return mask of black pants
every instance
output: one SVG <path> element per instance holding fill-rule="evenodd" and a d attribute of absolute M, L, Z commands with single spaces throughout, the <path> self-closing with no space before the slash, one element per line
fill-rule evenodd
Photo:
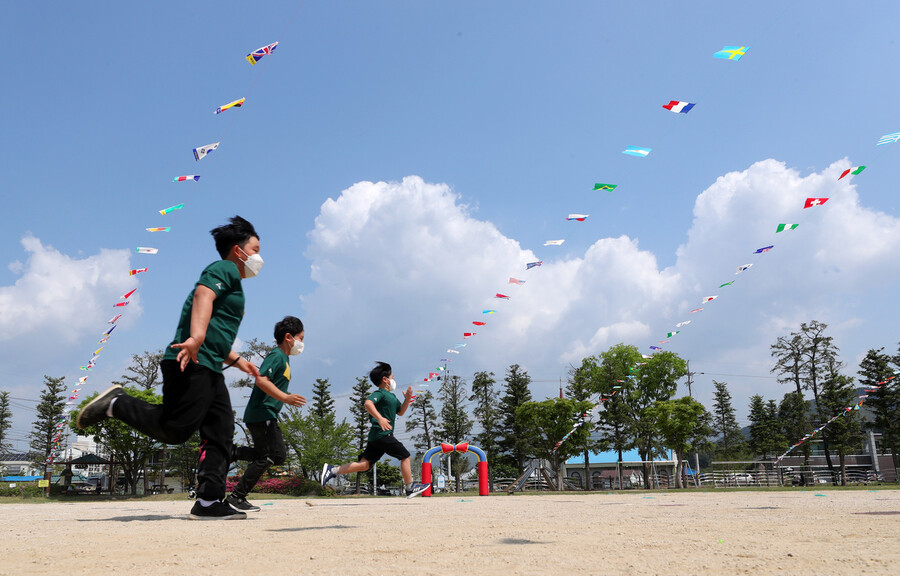
<path fill-rule="evenodd" d="M 253 447 L 239 447 L 236 451 L 236 459 L 250 462 L 241 480 L 233 491 L 235 495 L 244 498 L 252 491 L 262 475 L 269 466 L 284 464 L 286 457 L 286 449 L 282 434 L 276 419 L 247 424 L 253 443 Z"/>
<path fill-rule="evenodd" d="M 113 405 L 113 416 L 139 431 L 159 441 L 169 444 L 185 443 L 198 428 L 201 440 L 199 462 L 197 497 L 206 500 L 222 500 L 225 495 L 225 484 L 234 431 L 234 418 L 229 394 L 222 374 L 195 363 L 189 363 L 182 373 L 176 360 L 164 360 L 160 365 L 163 377 L 163 404 L 152 404 L 127 395 L 120 395 Z"/>

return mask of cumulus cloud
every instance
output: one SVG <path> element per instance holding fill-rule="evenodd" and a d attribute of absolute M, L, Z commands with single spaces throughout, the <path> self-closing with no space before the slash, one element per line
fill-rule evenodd
<path fill-rule="evenodd" d="M 36 336 L 50 336 L 68 343 L 76 342 L 88 333 L 94 334 L 114 312 L 112 305 L 126 292 L 137 286 L 136 280 L 128 276 L 127 271 L 130 267 L 129 252 L 122 250 L 101 250 L 98 254 L 82 258 L 73 258 L 31 236 L 25 236 L 20 242 L 28 255 L 25 262 L 13 262 L 9 268 L 21 274 L 13 285 L 0 287 L 0 341 L 7 343 L 29 341 Z M 140 314 L 140 296 L 135 294 L 128 308 L 128 315 L 134 318 Z"/>
<path fill-rule="evenodd" d="M 846 159 L 807 177 L 775 160 L 763 160 L 742 171 L 724 175 L 696 197 L 693 221 L 671 267 L 660 269 L 656 257 L 627 236 L 599 239 L 580 257 L 545 262 L 542 267 L 525 272 L 524 264 L 537 258 L 489 222 L 475 218 L 450 187 L 411 176 L 400 182 L 359 182 L 323 204 L 306 251 L 318 289 L 301 297 L 322 365 L 358 376 L 378 358 L 392 361 L 408 382 L 420 377 L 470 329 L 479 333 L 453 362 L 462 375 L 486 368 L 501 373 L 509 363 L 520 363 L 536 377 L 564 375 L 566 366 L 623 340 L 646 350 L 682 320 L 694 320 L 668 346 L 697 365 L 752 374 L 769 374 L 768 345 L 812 318 L 831 324 L 837 339 L 852 357 L 863 344 L 853 340 L 853 332 L 882 322 L 877 304 L 865 301 L 875 275 L 885 284 L 897 281 L 897 272 L 885 268 L 900 237 L 899 219 L 861 206 L 854 182 L 836 178 L 850 164 Z M 783 393 L 773 381 L 759 380 L 734 393 L 738 400 L 767 387 L 770 398 Z M 802 210 L 805 197 L 830 197 L 827 206 Z M 701 314 L 689 315 L 704 295 L 720 294 Z M 801 223 L 796 231 L 774 234 L 777 223 Z M 509 275 L 526 280 L 524 287 L 507 285 Z M 737 277 L 736 266 L 754 262 L 754 267 Z M 753 255 L 755 248 L 776 244 L 770 253 Z M 497 291 L 512 296 L 508 302 L 490 298 Z M 497 308 L 498 314 L 482 318 L 482 309 Z M 472 320 L 487 320 L 488 326 L 473 328 Z M 719 288 L 722 283 L 736 279 L 735 285 Z"/>

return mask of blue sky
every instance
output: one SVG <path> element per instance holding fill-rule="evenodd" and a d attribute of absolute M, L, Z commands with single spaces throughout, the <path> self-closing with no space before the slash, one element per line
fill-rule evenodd
<path fill-rule="evenodd" d="M 216 258 L 208 231 L 236 212 L 252 221 L 260 232 L 265 269 L 245 285 L 249 300 L 240 339 L 267 338 L 276 319 L 295 313 L 307 323 L 307 350 L 294 363 L 294 386 L 308 395 L 313 378 L 328 377 L 341 395 L 377 360 L 391 361 L 401 383 L 420 380 L 488 307 L 500 311 L 452 364 L 462 376 L 521 363 L 535 379 L 535 396 L 551 394 L 568 366 L 617 342 L 652 345 L 743 263 L 757 264 L 670 345 L 699 371 L 755 377 L 726 377 L 743 418 L 750 393 L 780 398 L 786 390 L 768 378 L 768 345 L 812 318 L 829 323 L 851 375 L 868 348 L 896 346 L 896 258 L 890 244 L 898 238 L 897 147 L 874 145 L 880 135 L 899 130 L 894 30 L 900 5 L 873 1 L 849 18 L 844 3 L 698 2 L 677 11 L 659 4 L 581 2 L 329 3 L 311 2 L 257 4 L 197 2 L 127 6 L 117 3 L 11 3 L 0 26 L 5 91 L 0 152 L 4 168 L 3 261 L 0 271 L 0 386 L 17 398 L 37 399 L 43 373 L 77 380 L 120 294 L 140 287 L 84 391 L 102 389 L 125 369 L 132 353 L 161 348 L 170 340 L 181 303 L 204 266 Z M 711 58 L 724 45 L 752 46 L 740 63 Z M 818 212 L 797 210 L 797 198 L 819 194 L 833 199 Z M 277 39 L 279 49 L 252 68 L 242 56 Z M 24 439 L 34 413 L 16 407 L 14 438 Z M 675 115 L 660 108 L 671 99 L 698 103 L 689 115 Z M 221 140 L 221 149 L 197 164 L 190 149 Z M 803 222 L 792 238 L 773 237 L 776 223 Z M 862 164 L 870 168 L 850 181 L 835 182 L 841 169 Z M 700 376 L 694 391 L 703 402 L 712 397 L 710 377 Z M 654 148 L 641 160 L 619 153 L 629 144 Z M 214 116 L 214 108 L 242 96 L 246 106 Z M 594 181 L 620 184 L 614 193 L 590 191 Z M 570 211 L 592 215 L 584 224 L 564 221 Z M 760 259 L 749 253 L 774 241 L 776 250 Z M 202 174 L 199 183 L 171 183 L 181 174 Z M 160 248 L 157 256 L 134 255 L 136 245 Z M 526 273 L 522 264 L 533 256 L 546 264 Z M 184 210 L 163 217 L 156 211 L 183 202 Z M 167 236 L 143 231 L 150 226 L 173 226 Z M 489 297 L 499 290 L 514 297 L 499 305 Z M 150 272 L 130 279 L 126 270 L 145 266 Z M 509 275 L 528 280 L 525 286 L 508 286 Z M 562 247 L 543 247 L 545 240 L 566 238 Z"/>

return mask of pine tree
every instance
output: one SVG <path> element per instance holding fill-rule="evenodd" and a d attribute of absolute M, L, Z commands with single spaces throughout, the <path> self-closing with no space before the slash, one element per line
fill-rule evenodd
<path fill-rule="evenodd" d="M 744 438 L 735 416 L 736 412 L 732 404 L 732 398 L 727 389 L 727 383 L 712 380 L 715 388 L 713 410 L 713 429 L 720 437 L 717 443 L 717 452 L 720 457 L 730 459 L 738 457 L 742 451 L 744 444 Z"/>
<path fill-rule="evenodd" d="M 761 395 L 755 395 L 750 398 L 749 415 L 749 437 L 748 447 L 751 453 L 755 457 L 767 458 L 769 454 L 775 454 L 785 443 L 778 419 L 778 408 L 774 400 L 765 401 Z"/>
<path fill-rule="evenodd" d="M 368 435 L 371 425 L 370 416 L 365 407 L 365 401 L 370 393 L 371 385 L 367 376 L 358 377 L 352 391 L 350 408 L 353 422 L 354 435 L 357 449 L 360 453 L 364 450 Z M 361 494 L 360 477 L 360 473 L 356 473 L 356 493 Z"/>
<path fill-rule="evenodd" d="M 11 445 L 8 441 L 7 433 L 12 424 L 11 421 L 12 413 L 10 408 L 9 391 L 0 391 L 0 454 L 1 454 L 9 450 Z"/>
<path fill-rule="evenodd" d="M 523 472 L 528 454 L 526 432 L 516 420 L 516 411 L 518 407 L 527 402 L 533 401 L 529 387 L 531 380 L 526 371 L 522 371 L 517 363 L 508 368 L 505 378 L 505 392 L 499 403 L 500 432 L 503 438 L 499 442 L 503 455 L 501 459 L 515 465 L 519 473 Z"/>
<path fill-rule="evenodd" d="M 865 425 L 870 430 L 882 433 L 882 445 L 890 450 L 894 463 L 895 469 L 900 467 L 900 420 L 897 416 L 900 412 L 900 379 L 887 380 L 892 374 L 890 356 L 883 353 L 884 347 L 877 350 L 870 350 L 860 364 L 860 370 L 856 373 L 860 376 L 859 383 L 865 390 L 869 397 L 865 405 L 873 413 L 873 420 Z M 900 357 L 896 357 L 893 362 L 900 365 Z"/>
<path fill-rule="evenodd" d="M 802 438 L 810 430 L 811 422 L 809 417 L 810 409 L 809 404 L 802 394 L 795 391 L 785 394 L 778 408 L 778 417 L 782 427 L 782 431 L 786 440 L 786 444 L 791 444 Z M 799 447 L 804 457 L 804 465 L 808 466 L 810 455 L 810 443 L 806 442 Z"/>
<path fill-rule="evenodd" d="M 439 434 L 443 441 L 456 445 L 468 440 L 473 426 L 473 422 L 468 414 L 464 380 L 456 375 L 446 375 L 439 389 L 441 405 L 441 424 Z M 468 456 L 454 452 L 451 456 L 451 469 L 455 478 L 456 492 L 460 491 L 461 476 L 467 472 L 469 468 Z"/>
<path fill-rule="evenodd" d="M 245 343 L 245 348 L 238 354 L 244 359 L 254 364 L 258 367 L 273 349 L 274 343 L 261 341 L 255 337 Z M 253 388 L 255 385 L 255 379 L 249 376 L 244 376 L 232 382 L 231 387 L 238 388 Z"/>
<path fill-rule="evenodd" d="M 828 422 L 833 415 L 842 414 L 823 430 L 823 437 L 828 439 L 828 446 L 838 452 L 841 485 L 846 486 L 846 467 L 845 460 L 846 456 L 859 446 L 862 436 L 858 402 L 856 390 L 853 385 L 853 379 L 837 372 L 837 365 L 833 363 L 830 373 L 823 381 L 819 400 L 822 409 L 829 415 L 828 419 L 823 418 L 822 422 Z"/>
<path fill-rule="evenodd" d="M 630 411 L 626 401 L 634 381 L 632 368 L 641 361 L 641 354 L 635 346 L 618 343 L 599 355 L 600 363 L 599 380 L 594 392 L 607 399 L 601 405 L 596 429 L 599 433 L 599 441 L 617 453 L 617 461 L 622 463 L 624 452 L 634 447 Z M 621 471 L 618 480 L 618 487 L 622 486 Z"/>
<path fill-rule="evenodd" d="M 317 377 L 313 389 L 313 398 L 310 411 L 310 415 L 323 421 L 329 420 L 334 421 L 335 417 L 334 401 L 330 391 L 330 386 L 328 378 L 321 379 Z"/>
<path fill-rule="evenodd" d="M 417 396 L 416 400 L 409 407 L 409 416 L 406 421 L 406 432 L 420 431 L 412 437 L 415 449 L 419 452 L 426 451 L 435 445 L 437 441 L 436 435 L 437 419 L 432 391 L 427 390 Z"/>
<path fill-rule="evenodd" d="M 494 388 L 495 381 L 493 372 L 480 371 L 475 374 L 472 383 L 472 393 L 469 397 L 469 402 L 474 402 L 473 413 L 476 423 L 481 431 L 474 436 L 477 446 L 485 452 L 488 462 L 495 463 L 498 455 L 499 446 L 498 437 L 498 427 L 497 416 L 498 404 Z M 489 490 L 493 492 L 496 466 L 489 466 Z"/>
<path fill-rule="evenodd" d="M 64 381 L 65 377 L 54 378 L 44 374 L 44 390 L 36 407 L 37 417 L 33 424 L 33 430 L 30 435 L 31 440 L 30 446 L 35 465 L 43 467 L 44 477 L 47 473 L 49 456 L 61 445 L 58 437 L 54 440 L 58 433 L 56 424 L 63 420 L 63 414 L 66 400 L 64 395 L 66 388 Z"/>
<path fill-rule="evenodd" d="M 567 381 L 566 393 L 572 399 L 579 402 L 585 402 L 590 401 L 602 385 L 601 370 L 596 357 L 588 357 L 583 359 L 579 367 L 570 369 Z M 579 446 L 584 462 L 585 490 L 593 490 L 590 468 L 590 452 L 600 450 L 604 443 L 598 441 L 592 434 L 597 424 L 594 420 L 594 412 L 593 407 L 587 410 L 588 417 L 583 425 L 587 431 Z"/>
<path fill-rule="evenodd" d="M 150 390 L 162 383 L 160 370 L 159 368 L 163 353 L 161 349 L 154 352 L 145 351 L 143 354 L 132 354 L 132 363 L 127 369 L 129 373 L 122 376 L 120 380 L 112 382 L 118 384 L 124 387 L 131 386 L 146 390 Z"/>

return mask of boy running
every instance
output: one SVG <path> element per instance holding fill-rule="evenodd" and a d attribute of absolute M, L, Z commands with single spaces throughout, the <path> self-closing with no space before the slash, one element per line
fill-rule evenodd
<path fill-rule="evenodd" d="M 262 267 L 259 237 L 251 223 L 236 215 L 226 224 L 210 231 L 221 259 L 207 266 L 184 302 L 174 339 L 167 347 L 161 362 L 163 404 L 151 404 L 125 394 L 120 384 L 110 387 L 82 409 L 77 418 L 77 427 L 84 428 L 113 417 L 156 440 L 170 444 L 183 444 L 198 429 L 201 437 L 198 477 L 197 500 L 191 510 L 190 518 L 199 520 L 244 519 L 247 515 L 223 502 L 228 462 L 233 440 L 234 420 L 230 398 L 222 372 L 224 362 L 258 378 L 258 368 L 231 349 L 244 313 L 245 298 L 242 289 L 242 279 L 255 277 Z"/>
<path fill-rule="evenodd" d="M 303 352 L 304 328 L 301 320 L 292 316 L 287 316 L 275 325 L 274 335 L 277 346 L 271 350 L 262 363 L 243 418 L 252 438 L 253 447 L 239 446 L 234 452 L 233 460 L 251 460 L 241 480 L 226 501 L 234 508 L 244 511 L 260 511 L 259 507 L 248 502 L 246 497 L 253 489 L 261 476 L 269 466 L 283 464 L 286 457 L 286 449 L 281 430 L 277 423 L 278 414 L 285 403 L 298 407 L 306 403 L 305 397 L 287 393 L 291 377 L 290 356 Z"/>
<path fill-rule="evenodd" d="M 367 445 L 357 462 L 334 466 L 324 464 L 320 481 L 323 486 L 338 475 L 366 471 L 386 453 L 402 462 L 400 468 L 404 483 L 405 494 L 409 499 L 427 490 L 428 484 L 413 483 L 410 460 L 410 454 L 399 440 L 394 437 L 393 432 L 396 416 L 405 414 L 413 395 L 412 386 L 403 393 L 404 399 L 402 405 L 393 392 L 396 388 L 391 366 L 383 362 L 378 362 L 376 367 L 369 374 L 370 380 L 379 388 L 366 398 L 365 407 L 370 416 L 372 426 L 369 432 Z"/>

